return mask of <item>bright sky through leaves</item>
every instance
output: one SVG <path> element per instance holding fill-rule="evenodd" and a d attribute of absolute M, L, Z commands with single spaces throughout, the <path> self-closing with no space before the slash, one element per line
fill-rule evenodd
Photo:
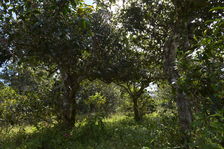
<path fill-rule="evenodd" d="M 93 4 L 93 0 L 85 0 L 85 3 L 89 5 L 92 5 Z"/>

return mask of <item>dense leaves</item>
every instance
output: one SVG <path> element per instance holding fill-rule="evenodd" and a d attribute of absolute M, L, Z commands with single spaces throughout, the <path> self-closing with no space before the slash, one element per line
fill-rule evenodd
<path fill-rule="evenodd" d="M 224 75 L 224 35 L 224 9 L 222 0 L 183 0 L 145 0 L 119 1 L 111 0 L 107 1 L 97 0 L 94 6 L 85 4 L 83 0 L 16 0 L 12 1 L 2 0 L 0 4 L 0 129 L 1 133 L 0 148 L 76 148 L 140 148 L 145 149 L 154 148 L 207 149 L 222 149 L 224 145 L 224 124 Z"/>

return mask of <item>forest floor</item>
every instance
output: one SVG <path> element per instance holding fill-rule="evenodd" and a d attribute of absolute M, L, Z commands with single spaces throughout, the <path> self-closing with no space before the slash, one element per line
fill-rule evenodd
<path fill-rule="evenodd" d="M 33 126 L 24 126 L 26 127 L 18 126 L 14 127 L 9 131 L 4 130 L 0 136 L 0 149 L 182 149 L 181 145 L 177 143 L 180 142 L 179 138 L 177 123 L 175 116 L 167 115 L 163 114 L 162 116 L 155 113 L 145 116 L 143 121 L 138 123 L 134 121 L 132 117 L 127 116 L 118 114 L 113 115 L 107 118 L 102 119 L 101 117 L 94 116 L 88 119 L 84 119 L 81 121 L 76 123 L 76 125 L 73 129 L 69 130 L 64 130 L 60 129 L 57 125 L 49 127 L 50 126 L 43 126 L 38 129 Z"/>

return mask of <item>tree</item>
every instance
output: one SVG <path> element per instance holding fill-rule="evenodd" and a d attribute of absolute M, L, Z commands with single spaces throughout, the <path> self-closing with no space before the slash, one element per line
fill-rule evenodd
<path fill-rule="evenodd" d="M 187 66 L 187 60 L 189 55 L 187 54 L 191 53 L 191 50 L 197 48 L 193 44 L 192 34 L 197 36 L 197 33 L 192 31 L 189 27 L 191 23 L 202 17 L 198 13 L 202 13 L 205 15 L 210 13 L 205 11 L 213 5 L 213 3 L 204 2 L 200 2 L 196 3 L 191 1 L 183 1 L 181 2 L 177 0 L 172 2 L 175 8 L 175 14 L 176 18 L 174 20 L 176 25 L 172 29 L 172 35 L 169 40 L 167 40 L 165 45 L 164 50 L 166 54 L 165 61 L 165 69 L 169 77 L 169 81 L 176 93 L 176 101 L 178 109 L 179 115 L 180 124 L 182 132 L 185 132 L 185 137 L 183 137 L 183 142 L 189 142 L 188 133 L 190 131 L 190 127 L 192 122 L 192 117 L 190 101 L 190 94 L 186 95 L 187 93 L 181 85 L 183 74 L 187 69 L 183 66 Z M 189 15 L 192 14 L 194 15 Z"/>
<path fill-rule="evenodd" d="M 224 2 L 220 1 L 205 1 L 207 2 L 199 1 L 195 2 L 190 0 L 182 1 L 177 0 L 169 1 L 146 1 L 137 1 L 127 2 L 124 9 L 121 20 L 123 27 L 125 27 L 128 32 L 128 36 L 134 37 L 133 43 L 134 43 L 138 46 L 151 52 L 154 51 L 154 56 L 156 55 L 157 58 L 164 61 L 164 69 L 165 75 L 168 81 L 172 87 L 175 94 L 175 100 L 177 104 L 181 131 L 184 133 L 183 142 L 188 142 L 188 133 L 191 128 L 190 128 L 192 120 L 191 105 L 190 101 L 191 96 L 185 92 L 184 86 L 181 86 L 182 77 L 183 77 L 188 68 L 186 67 L 188 63 L 184 65 L 184 63 L 188 62 L 189 54 L 192 54 L 193 49 L 197 49 L 198 45 L 196 45 L 193 37 L 201 34 L 206 24 L 203 22 L 209 18 L 214 18 L 214 16 L 208 11 L 214 6 L 220 5 Z M 220 11 L 216 14 L 221 15 Z M 148 49 L 144 48 L 147 47 Z"/>
<path fill-rule="evenodd" d="M 147 23 L 143 21 L 146 16 L 142 13 L 141 9 L 141 5 L 137 2 L 130 3 L 130 8 L 127 3 L 127 7 L 129 8 L 121 10 L 119 14 L 112 11 L 113 4 L 116 1 L 104 1 L 98 0 L 97 3 L 106 10 L 107 10 L 112 17 L 111 22 L 114 26 L 114 27 L 118 29 L 120 33 L 120 42 L 122 42 L 122 46 L 127 48 L 129 50 L 121 57 L 126 57 L 126 61 L 124 61 L 123 65 L 113 67 L 112 70 L 118 71 L 122 70 L 127 73 L 123 74 L 118 72 L 120 78 L 112 78 L 112 81 L 122 87 L 129 95 L 133 102 L 133 106 L 134 116 L 136 121 L 140 121 L 142 118 L 142 111 L 140 111 L 140 97 L 145 93 L 145 89 L 150 83 L 158 81 L 159 77 L 157 77 L 162 75 L 161 69 L 162 63 L 160 55 L 160 51 L 154 50 L 157 49 L 159 40 L 148 40 L 152 37 L 146 33 L 151 31 L 151 29 L 147 27 Z M 154 33 L 158 35 L 158 27 Z"/>
<path fill-rule="evenodd" d="M 186 91 L 191 92 L 193 98 L 199 98 L 202 100 L 194 100 L 194 104 L 199 106 L 195 109 L 204 111 L 204 113 L 209 115 L 213 114 L 222 109 L 223 102 L 222 99 L 222 85 L 223 83 L 222 78 L 223 64 L 222 66 L 223 56 L 223 44 L 222 46 L 223 39 L 221 34 L 223 33 L 222 26 L 223 19 L 217 16 L 216 12 L 223 8 L 215 7 L 209 11 L 214 13 L 214 18 L 205 22 L 204 23 L 208 26 L 204 28 L 204 32 L 201 36 L 197 36 L 196 39 L 198 43 L 199 48 L 194 50 L 194 54 L 190 63 L 188 63 L 188 68 L 189 68 L 186 72 L 186 76 L 183 77 L 183 82 L 182 86 L 186 86 Z M 190 86 L 184 85 L 187 83 L 192 85 Z"/>
<path fill-rule="evenodd" d="M 159 68 L 153 66 L 150 62 L 152 62 L 148 58 L 148 54 L 137 50 L 135 52 L 130 45 L 130 52 L 127 54 L 131 55 L 134 66 L 129 74 L 130 79 L 124 82 L 122 82 L 119 80 L 115 80 L 115 83 L 122 87 L 128 94 L 132 101 L 133 105 L 134 117 L 135 121 L 140 121 L 142 120 L 143 112 L 140 107 L 141 107 L 141 99 L 146 92 L 146 88 L 148 87 L 150 83 L 158 81 L 159 78 L 157 77 L 160 75 L 160 71 L 155 71 Z M 147 99 L 144 100 L 147 101 Z"/>
<path fill-rule="evenodd" d="M 88 13 L 91 12 L 91 8 L 84 8 L 85 6 L 78 1 L 60 1 L 56 2 L 48 0 L 42 3 L 41 1 L 24 1 L 10 2 L 14 9 L 10 12 L 16 14 L 16 19 L 12 15 L 6 19 L 10 20 L 5 23 L 4 35 L 8 37 L 8 44 L 7 48 L 11 47 L 11 51 L 18 57 L 20 61 L 27 61 L 30 63 L 34 63 L 37 61 L 42 61 L 47 65 L 55 65 L 55 71 L 60 71 L 62 81 L 64 89 L 63 109 L 64 121 L 68 126 L 72 126 L 75 122 L 76 106 L 76 102 L 74 101 L 75 95 L 79 88 L 79 82 L 85 78 L 84 71 L 84 63 L 88 58 L 89 48 L 86 47 L 90 44 L 87 38 L 90 38 L 90 34 L 87 27 L 88 23 L 87 18 Z M 2 3 L 3 7 L 5 11 L 9 10 L 10 3 Z"/>
<path fill-rule="evenodd" d="M 94 79 L 99 78 L 111 83 L 113 79 L 126 79 L 128 72 L 122 69 L 127 64 L 125 56 L 126 51 L 120 42 L 118 33 L 108 22 L 107 18 L 103 19 L 103 16 L 108 15 L 103 11 L 101 11 L 94 13 L 92 7 L 84 4 L 80 1 L 54 1 L 50 0 L 42 2 L 43 1 L 26 1 L 20 0 L 18 1 L 11 1 L 8 3 L 1 3 L 3 14 L 1 17 L 3 23 L 1 27 L 2 35 L 1 40 L 7 41 L 2 50 L 10 52 L 15 61 L 24 62 L 34 66 L 39 63 L 43 63 L 46 67 L 51 68 L 56 72 L 59 72 L 63 90 L 63 97 L 62 101 L 63 108 L 62 113 L 65 125 L 70 127 L 74 125 L 77 108 L 76 95 L 80 87 L 80 83 L 84 80 L 89 78 Z"/>
<path fill-rule="evenodd" d="M 132 108 L 134 113 L 134 118 L 136 122 L 138 122 L 142 121 L 143 117 L 143 116 L 147 110 L 146 109 L 150 106 L 148 105 L 152 103 L 149 103 L 150 96 L 146 90 L 146 86 L 147 88 L 149 84 L 148 83 L 144 84 L 143 82 L 134 82 L 131 81 L 126 83 L 120 84 L 119 84 L 123 89 L 128 95 L 131 100 L 131 102 L 133 106 Z M 149 109 L 149 111 L 153 111 L 153 109 Z M 154 106 L 150 105 L 151 108 L 154 108 L 152 107 Z"/>

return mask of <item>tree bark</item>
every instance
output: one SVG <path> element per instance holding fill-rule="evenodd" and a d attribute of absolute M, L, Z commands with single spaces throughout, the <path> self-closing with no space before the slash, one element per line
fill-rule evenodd
<path fill-rule="evenodd" d="M 190 101 L 178 82 L 180 78 L 180 69 L 178 65 L 177 64 L 178 60 L 177 51 L 181 49 L 182 53 L 186 52 L 189 48 L 190 46 L 189 42 L 188 35 L 189 34 L 187 26 L 189 22 L 188 18 L 184 17 L 186 16 L 180 16 L 183 14 L 178 14 L 181 12 L 177 12 L 177 17 L 176 24 L 173 29 L 173 35 L 170 35 L 170 39 L 168 40 L 167 41 L 164 47 L 165 55 L 165 72 L 167 73 L 168 79 L 169 82 L 175 92 L 176 98 L 176 103 L 178 110 L 179 121 L 180 125 L 180 129 L 182 136 L 182 143 L 186 145 L 185 146 L 184 148 L 188 149 L 189 148 L 187 144 L 189 143 L 190 137 L 190 132 L 191 128 L 190 128 L 192 121 L 192 115 L 191 110 Z M 177 10 L 181 10 L 181 8 L 177 8 Z"/>
<path fill-rule="evenodd" d="M 142 120 L 142 117 L 139 111 L 138 102 L 138 98 L 134 97 L 132 97 L 133 101 L 133 104 L 134 116 L 135 121 L 138 122 Z"/>
<path fill-rule="evenodd" d="M 179 117 L 180 121 L 180 125 L 181 127 L 184 131 L 189 130 L 190 130 L 190 126 L 192 122 L 192 115 L 190 107 L 190 102 L 189 101 L 184 93 L 185 92 L 178 91 L 177 93 L 176 102 L 178 109 Z"/>
<path fill-rule="evenodd" d="M 180 127 L 181 134 L 183 134 L 182 139 L 183 144 L 186 144 L 189 142 L 190 138 L 190 128 L 192 121 L 192 116 L 190 102 L 187 96 L 184 92 L 180 87 L 178 83 L 179 78 L 179 74 L 178 69 L 175 63 L 176 61 L 176 55 L 177 47 L 173 46 L 171 46 L 169 50 L 170 54 L 174 56 L 173 58 L 167 60 L 167 63 L 171 63 L 169 64 L 165 64 L 168 66 L 167 75 L 168 75 L 170 84 L 175 92 L 176 102 L 176 103 L 178 110 L 178 115 L 179 119 Z M 177 45 L 176 41 L 172 41 L 175 42 L 170 45 Z M 186 146 L 185 148 L 188 149 L 187 144 Z"/>
<path fill-rule="evenodd" d="M 62 108 L 63 125 L 68 128 L 72 128 L 74 125 L 76 120 L 77 106 L 76 100 L 75 97 L 77 92 L 79 88 L 79 84 L 75 76 L 71 74 L 65 73 L 63 73 L 62 76 L 64 87 L 64 95 L 62 103 L 63 103 Z"/>
<path fill-rule="evenodd" d="M 62 113 L 63 117 L 63 125 L 67 127 L 68 128 L 69 128 L 73 127 L 75 123 L 76 113 L 76 102 L 73 98 L 66 96 L 64 96 L 63 103 L 63 115 Z"/>

